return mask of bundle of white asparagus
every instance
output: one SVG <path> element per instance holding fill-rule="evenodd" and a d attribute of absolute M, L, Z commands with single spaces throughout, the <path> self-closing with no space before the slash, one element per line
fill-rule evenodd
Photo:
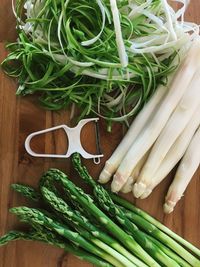
<path fill-rule="evenodd" d="M 176 72 L 168 78 L 168 82 L 167 86 L 160 86 L 154 95 L 135 119 L 122 141 L 112 155 L 107 161 L 103 170 L 100 175 L 99 180 L 100 183 L 106 183 L 113 177 L 111 188 L 113 192 L 117 192 L 121 191 L 125 193 L 132 191 L 135 197 L 143 199 L 149 196 L 155 187 L 166 177 L 179 161 L 180 161 L 175 177 L 169 189 L 165 200 L 164 209 L 166 213 L 172 212 L 176 204 L 182 196 L 200 163 L 200 63 L 200 39 L 195 39 L 186 54 L 183 50 L 175 60 L 176 65 L 178 57 L 182 57 L 182 63 Z"/>

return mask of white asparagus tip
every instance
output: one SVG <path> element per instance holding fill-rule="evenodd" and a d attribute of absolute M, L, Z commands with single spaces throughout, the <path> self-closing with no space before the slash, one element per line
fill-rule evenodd
<path fill-rule="evenodd" d="M 164 212 L 168 214 L 172 212 L 173 212 L 174 208 L 176 204 L 174 201 L 169 201 L 165 202 L 165 204 L 163 206 Z"/>
<path fill-rule="evenodd" d="M 126 194 L 131 192 L 132 190 L 133 185 L 134 181 L 134 177 L 130 176 L 127 181 L 126 183 L 122 188 L 121 192 Z"/>
<path fill-rule="evenodd" d="M 110 172 L 105 169 L 104 168 L 100 175 L 98 181 L 98 182 L 103 184 L 108 182 L 110 179 L 110 178 L 112 175 Z"/>
<path fill-rule="evenodd" d="M 139 198 L 146 190 L 146 184 L 145 184 L 141 182 L 137 183 L 135 183 L 133 187 L 133 195 L 137 198 Z"/>
<path fill-rule="evenodd" d="M 112 192 L 116 193 L 120 191 L 124 185 L 126 181 L 124 178 L 125 177 L 118 172 L 116 172 L 113 178 L 113 180 L 111 184 L 111 188 Z"/>
<path fill-rule="evenodd" d="M 113 169 L 112 165 L 108 162 L 107 161 L 104 168 L 100 174 L 98 181 L 98 182 L 103 184 L 107 183 L 110 179 L 113 173 Z"/>
<path fill-rule="evenodd" d="M 130 186 L 131 187 L 122 188 L 121 192 L 125 194 L 127 194 L 131 192 L 132 191 L 132 187 Z"/>
<path fill-rule="evenodd" d="M 152 192 L 152 190 L 150 189 L 146 189 L 146 190 L 140 197 L 140 199 L 144 199 L 148 197 Z"/>

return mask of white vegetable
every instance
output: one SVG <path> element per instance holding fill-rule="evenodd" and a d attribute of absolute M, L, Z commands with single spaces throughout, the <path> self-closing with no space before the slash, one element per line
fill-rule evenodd
<path fill-rule="evenodd" d="M 169 30 L 170 35 L 171 39 L 176 41 L 177 40 L 177 36 L 174 29 L 172 19 L 170 12 L 170 7 L 167 2 L 167 0 L 161 0 L 166 16 L 167 22 L 167 27 Z"/>
<path fill-rule="evenodd" d="M 134 120 L 125 136 L 110 158 L 106 162 L 105 166 L 101 173 L 99 177 L 99 183 L 107 183 L 115 172 L 119 166 L 126 153 L 144 127 L 151 119 L 161 103 L 162 100 L 166 94 L 168 90 L 175 75 L 175 73 L 173 73 L 168 76 L 167 86 L 161 85 L 157 88 L 155 93 L 139 114 L 137 116 Z M 171 66 L 177 66 L 178 62 L 183 60 L 187 51 L 187 47 L 183 47 L 179 52 L 179 53 L 174 59 Z"/>
<path fill-rule="evenodd" d="M 150 152 L 148 151 L 144 156 L 138 163 L 134 170 L 133 171 L 131 175 L 128 179 L 126 183 L 123 187 L 121 191 L 121 192 L 126 193 L 128 193 L 132 191 L 132 188 L 134 183 L 137 179 L 144 164 L 147 159 Z"/>
<path fill-rule="evenodd" d="M 128 57 L 126 51 L 124 42 L 121 29 L 120 18 L 119 19 L 120 14 L 118 9 L 116 0 L 110 0 L 111 10 L 112 12 L 114 25 L 116 37 L 116 42 L 117 44 L 119 57 L 122 65 L 122 67 L 127 67 L 128 63 Z"/>
<path fill-rule="evenodd" d="M 188 185 L 198 167 L 200 163 L 200 128 L 199 128 L 195 134 L 179 166 L 174 179 L 168 191 L 165 202 L 164 207 L 164 212 L 167 213 L 171 213 L 173 210 L 177 202 L 179 201 Z"/>
<path fill-rule="evenodd" d="M 99 69 L 101 70 L 96 72 L 92 69 L 88 69 L 90 68 L 85 69 L 79 68 L 80 67 L 74 65 L 70 70 L 71 71 L 74 73 L 81 72 L 82 75 L 84 75 L 95 78 L 104 80 L 108 80 L 109 78 L 109 68 L 105 68 Z M 119 80 L 126 79 L 127 75 L 128 74 L 121 75 L 115 71 L 113 71 L 112 81 L 113 80 Z M 129 72 L 129 77 L 132 78 L 136 76 L 134 72 L 130 73 Z"/>
<path fill-rule="evenodd" d="M 174 46 L 175 47 L 178 49 L 184 45 L 184 44 L 188 42 L 190 38 L 189 35 L 185 34 L 180 37 L 180 39 L 171 41 L 170 42 L 166 42 L 160 45 L 155 45 L 147 47 L 141 48 L 136 48 L 136 45 L 133 43 L 129 49 L 131 52 L 140 54 L 141 53 L 158 53 L 163 54 L 161 53 L 166 52 L 166 50 Z"/>
<path fill-rule="evenodd" d="M 148 186 L 153 176 L 156 172 L 170 149 L 187 125 L 191 119 L 196 109 L 200 103 L 200 68 L 194 75 L 188 87 L 188 89 L 177 106 L 169 120 L 159 136 L 152 149 L 147 161 L 144 166 L 138 179 L 136 184 L 134 186 L 134 193 L 135 197 L 140 197 Z"/>
<path fill-rule="evenodd" d="M 163 98 L 167 91 L 167 88 L 164 86 L 159 86 L 159 87 L 155 93 L 150 100 L 134 120 L 125 136 L 110 158 L 107 161 L 104 168 L 101 173 L 99 177 L 99 182 L 102 183 L 107 183 L 110 179 L 119 166 L 123 158 L 127 152 L 131 145 L 135 140 L 143 128 L 147 123 L 150 120 L 151 116 L 155 111 L 157 107 Z M 168 84 L 169 83 L 173 76 L 171 75 L 168 80 Z"/>
<path fill-rule="evenodd" d="M 113 192 L 118 192 L 123 186 L 126 182 L 128 178 L 137 164 L 140 160 L 150 148 L 156 140 L 171 115 L 188 87 L 189 84 L 200 63 L 200 40 L 198 39 L 193 42 L 192 46 L 189 51 L 185 60 L 179 69 L 170 89 L 154 117 L 150 123 L 145 127 L 132 145 L 128 152 L 122 161 L 115 175 L 112 183 L 111 188 Z"/>
<path fill-rule="evenodd" d="M 153 5 L 152 0 L 144 1 L 146 3 L 137 3 L 137 1 L 129 1 L 130 12 L 128 14 L 129 18 L 133 21 L 138 17 L 142 16 L 146 17 L 147 24 L 143 26 L 150 26 L 148 30 L 144 27 L 145 31 L 149 31 L 147 32 L 150 33 L 145 36 L 141 36 L 137 38 L 132 38 L 130 41 L 130 46 L 129 51 L 136 53 L 158 53 L 157 54 L 173 53 L 174 49 L 178 50 L 178 49 L 197 37 L 199 36 L 199 26 L 196 24 L 191 24 L 188 28 L 188 22 L 184 21 L 184 17 L 186 9 L 189 3 L 189 0 L 174 0 L 174 2 L 181 3 L 181 8 L 174 10 L 170 5 L 167 0 L 161 0 L 159 5 L 152 7 Z"/>
<path fill-rule="evenodd" d="M 200 124 L 200 107 L 199 105 L 197 109 L 195 112 L 192 117 L 192 118 L 182 133 L 173 145 L 162 162 L 160 166 L 154 175 L 149 179 L 147 188 L 140 198 L 143 199 L 149 196 L 154 188 L 164 179 L 180 160 L 183 156 L 188 146 L 191 141 L 194 134 Z"/>
<path fill-rule="evenodd" d="M 91 39 L 86 41 L 83 41 L 81 44 L 84 46 L 89 46 L 95 43 L 100 37 L 104 29 L 105 25 L 106 17 L 106 13 L 104 5 L 103 5 L 101 0 L 96 0 L 100 10 L 101 10 L 102 18 L 102 24 L 101 29 L 98 35 Z"/>
<path fill-rule="evenodd" d="M 139 15 L 147 8 L 149 7 L 152 2 L 152 0 L 148 0 L 143 3 L 138 5 L 135 3 L 131 3 L 131 2 L 130 0 L 129 7 L 131 8 L 131 12 L 129 14 L 129 19 L 131 19 L 131 20 L 135 18 Z"/>
<path fill-rule="evenodd" d="M 128 179 L 126 183 L 123 187 L 121 191 L 121 192 L 126 194 L 131 192 L 132 191 L 133 183 L 135 182 L 136 176 L 135 178 L 134 174 L 131 174 L 131 175 Z"/>

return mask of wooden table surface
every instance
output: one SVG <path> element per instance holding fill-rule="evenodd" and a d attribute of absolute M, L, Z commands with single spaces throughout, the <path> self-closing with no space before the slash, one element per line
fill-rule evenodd
<path fill-rule="evenodd" d="M 36 185 L 41 174 L 50 167 L 56 167 L 68 172 L 72 179 L 78 183 L 80 182 L 76 174 L 74 174 L 70 168 L 71 164 L 69 159 L 59 160 L 54 160 L 36 159 L 28 156 L 24 148 L 24 142 L 27 135 L 34 131 L 62 123 L 69 124 L 69 112 L 67 111 L 56 113 L 47 112 L 40 108 L 36 101 L 35 97 L 20 98 L 15 96 L 16 83 L 0 70 L 0 177 L 1 181 L 0 186 L 0 235 L 2 235 L 12 228 L 19 228 L 19 224 L 13 215 L 9 214 L 8 209 L 13 206 L 22 205 L 26 203 L 23 198 L 10 190 L 10 183 L 20 182 L 32 185 Z M 129 200 L 150 213 L 176 232 L 200 248 L 200 199 L 199 195 L 200 183 L 200 169 L 195 175 L 186 192 L 184 198 L 180 201 L 172 215 L 164 215 L 162 209 L 162 205 L 166 191 L 173 177 L 173 173 L 153 192 L 152 196 L 146 200 L 140 201 L 136 200 L 130 195 L 128 196 Z M 0 248 L 0 267 L 79 267 L 77 266 L 88 267 L 92 265 L 80 261 L 71 255 L 64 254 L 61 250 L 36 242 L 31 242 L 19 241 Z M 4 47 L 5 41 L 10 41 L 15 40 L 15 21 L 12 14 L 11 7 L 11 0 L 1 0 L 0 9 L 0 62 L 5 58 L 6 52 Z M 102 121 L 100 125 L 101 131 L 101 137 L 102 145 L 105 156 L 101 165 L 97 166 L 91 161 L 85 161 L 93 176 L 97 177 L 105 161 L 122 138 L 122 130 L 120 125 L 115 125 L 113 129 L 112 133 L 106 133 L 104 124 Z M 34 145 L 35 149 L 46 151 L 51 148 L 58 152 L 65 143 L 61 132 L 38 139 Z M 192 0 L 187 15 L 187 19 L 196 22 L 200 24 L 200 0 Z M 91 133 L 92 129 L 86 129 L 82 139 L 92 148 Z"/>

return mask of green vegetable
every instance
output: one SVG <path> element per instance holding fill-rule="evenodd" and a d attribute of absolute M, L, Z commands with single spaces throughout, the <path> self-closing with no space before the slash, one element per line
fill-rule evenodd
<path fill-rule="evenodd" d="M 97 237 L 106 244 L 108 245 L 129 259 L 131 262 L 136 263 L 136 262 L 142 266 L 146 266 L 141 262 L 129 252 L 119 243 L 113 238 L 107 234 L 102 231 L 99 227 L 92 224 L 90 222 L 87 218 L 78 211 L 74 209 L 73 209 L 63 200 L 55 195 L 55 193 L 51 191 L 44 187 L 42 187 L 42 192 L 43 196 L 46 201 L 51 207 L 62 215 L 63 220 L 74 224 L 77 226 L 79 225 L 80 226 L 89 232 L 95 237 Z"/>
<path fill-rule="evenodd" d="M 81 108 L 81 118 L 91 113 L 96 114 L 110 121 L 125 121 L 139 111 L 149 99 L 159 85 L 165 83 L 168 75 L 177 67 L 170 65 L 174 57 L 185 44 L 189 45 L 191 38 L 184 22 L 178 24 L 178 18 L 184 15 L 182 9 L 177 13 L 162 0 L 142 1 L 133 0 L 130 4 L 128 1 L 102 0 L 57 1 L 53 0 L 43 1 L 18 0 L 15 9 L 15 13 L 17 20 L 18 39 L 16 43 L 8 44 L 7 49 L 11 52 L 3 62 L 2 66 L 7 74 L 18 79 L 19 84 L 17 95 L 37 94 L 42 105 L 47 109 L 56 110 L 70 106 L 74 103 Z M 191 25 L 190 32 L 194 31 L 193 36 L 197 35 L 195 26 Z M 170 25 L 169 20 L 175 21 Z"/>
<path fill-rule="evenodd" d="M 81 175 L 85 182 L 89 183 L 93 189 L 93 194 L 90 196 L 70 181 L 66 175 L 57 169 L 51 169 L 44 174 L 39 182 L 39 190 L 28 186 L 18 184 L 12 185 L 13 189 L 33 202 L 39 202 L 44 209 L 40 209 L 24 207 L 13 208 L 9 211 L 17 215 L 21 222 L 27 223 L 30 227 L 29 231 L 25 232 L 13 231 L 0 238 L 0 246 L 6 244 L 10 241 L 20 239 L 41 241 L 63 249 L 79 257 L 92 263 L 96 266 L 142 267 L 153 266 L 199 267 L 200 262 L 198 258 L 199 250 L 190 244 L 186 249 L 176 242 L 171 236 L 176 237 L 187 245 L 187 241 L 179 237 L 147 214 L 115 195 L 107 191 L 101 186 L 96 183 L 89 174 L 87 170 L 81 163 L 79 155 L 75 154 L 73 157 L 73 162 L 76 169 Z M 193 248 L 194 256 L 189 252 L 188 247 Z"/>
<path fill-rule="evenodd" d="M 92 186 L 94 195 L 101 208 L 107 212 L 118 221 L 118 223 L 122 225 L 126 232 L 132 235 L 137 242 L 156 260 L 164 265 L 171 266 L 179 266 L 174 260 L 170 258 L 161 250 L 159 246 L 149 238 L 148 235 L 139 230 L 139 228 L 132 222 L 128 218 L 121 208 L 114 204 L 108 192 L 100 185 L 95 182 L 89 174 L 86 168 L 81 164 L 80 155 L 76 153 L 73 156 L 73 161 L 74 167 L 78 172 L 80 176 L 84 179 L 84 181 Z M 153 267 L 153 263 L 152 264 Z"/>
<path fill-rule="evenodd" d="M 148 232 L 151 235 L 155 237 L 177 253 L 184 259 L 191 264 L 198 264 L 200 263 L 192 254 L 187 251 L 182 247 L 175 241 L 166 234 L 159 230 L 159 228 L 162 230 L 166 228 L 170 233 L 170 230 L 158 222 L 155 224 L 156 220 L 147 215 L 142 211 L 136 208 L 128 202 L 113 194 L 108 192 L 100 185 L 95 182 L 90 175 L 87 170 L 85 166 L 82 166 L 80 156 L 79 154 L 75 153 L 73 156 L 73 161 L 74 167 L 78 172 L 81 177 L 87 183 L 93 188 L 93 193 L 100 206 L 108 212 L 117 219 L 119 223 L 123 225 L 126 230 L 130 232 L 139 243 L 143 246 L 147 246 L 146 250 L 154 257 L 159 257 L 160 245 L 156 247 L 157 242 L 150 242 L 153 240 L 140 231 L 137 226 Z M 182 240 L 181 243 L 185 245 L 199 256 L 200 251 L 195 247 L 188 242 L 178 236 L 177 241 Z M 126 206 L 126 208 L 131 208 L 132 211 L 137 211 L 135 215 L 133 212 L 128 212 L 123 208 L 114 204 L 114 200 L 119 201 L 122 206 Z M 174 262 L 167 263 L 167 258 L 161 256 L 161 262 L 162 260 L 164 265 L 166 262 L 168 266 L 173 266 Z M 148 220 L 146 221 L 146 217 L 151 218 L 150 221 L 154 221 L 153 226 Z M 172 238 L 177 236 L 172 232 Z M 141 213 L 145 218 L 139 216 Z M 161 225 L 157 228 L 156 226 Z M 155 243 L 155 245 L 152 244 Z"/>
<path fill-rule="evenodd" d="M 200 257 L 200 250 L 184 239 L 172 231 L 168 228 L 152 217 L 147 213 L 140 209 L 135 207 L 134 205 L 123 199 L 114 194 L 110 194 L 110 195 L 114 202 L 127 209 L 126 213 L 128 217 L 141 227 L 153 235 L 157 238 L 158 238 L 165 243 L 164 244 L 168 246 L 176 252 L 178 251 L 179 255 L 181 255 L 186 261 L 190 262 L 196 262 L 196 259 L 190 254 L 189 256 L 187 251 L 182 247 L 177 243 L 179 243 L 185 247 L 199 257 Z M 176 240 L 176 246 L 174 240 Z M 199 264 L 200 264 L 198 260 L 197 262 Z"/>
<path fill-rule="evenodd" d="M 104 213 L 93 203 L 93 199 L 88 195 L 84 193 L 81 189 L 76 187 L 68 178 L 65 174 L 60 171 L 56 169 L 51 169 L 45 174 L 44 174 L 42 178 L 43 182 L 48 181 L 56 181 L 61 183 L 65 192 L 85 210 L 91 214 L 107 231 L 111 232 L 114 237 L 121 242 L 124 246 L 141 259 L 146 263 L 153 267 L 158 265 L 138 244 L 130 235 L 125 232 L 116 224 Z"/>
<path fill-rule="evenodd" d="M 97 238 L 96 238 L 89 232 L 79 226 L 75 226 L 75 228 L 79 234 L 89 241 L 90 241 L 95 244 L 95 245 L 111 255 L 121 263 L 122 265 L 127 266 L 134 267 L 138 267 L 135 264 L 125 257 L 100 240 Z"/>
<path fill-rule="evenodd" d="M 38 202 L 40 201 L 40 194 L 33 188 L 32 187 L 20 184 L 12 184 L 11 187 L 13 190 L 21 194 L 25 197 L 31 200 L 31 201 Z"/>
<path fill-rule="evenodd" d="M 0 246 L 5 245 L 9 242 L 11 241 L 20 240 L 38 241 L 46 243 L 60 248 L 65 250 L 65 251 L 73 254 L 82 260 L 85 260 L 99 267 L 110 267 L 114 266 L 110 264 L 97 257 L 92 254 L 85 251 L 78 247 L 73 244 L 67 243 L 54 233 L 47 230 L 43 227 L 36 231 L 34 231 L 27 233 L 22 232 L 18 231 L 11 231 L 7 234 L 4 236 L 0 238 Z"/>
<path fill-rule="evenodd" d="M 68 239 L 72 242 L 77 243 L 83 248 L 88 251 L 91 252 L 97 256 L 109 262 L 115 266 L 123 267 L 123 265 L 119 263 L 116 259 L 100 249 L 99 248 L 88 241 L 77 232 L 72 231 L 65 225 L 47 216 L 42 212 L 36 209 L 24 207 L 16 207 L 18 208 L 14 208 L 10 209 L 10 212 L 20 217 L 23 217 L 23 221 L 31 222 L 44 226 L 48 229 L 52 229 L 58 234 Z"/>
<path fill-rule="evenodd" d="M 188 263 L 174 252 L 166 246 L 165 245 L 165 244 L 160 242 L 160 241 L 156 239 L 151 236 L 147 237 L 154 243 L 167 255 L 172 259 L 176 261 L 180 266 L 185 267 L 189 267 L 192 266 Z"/>

